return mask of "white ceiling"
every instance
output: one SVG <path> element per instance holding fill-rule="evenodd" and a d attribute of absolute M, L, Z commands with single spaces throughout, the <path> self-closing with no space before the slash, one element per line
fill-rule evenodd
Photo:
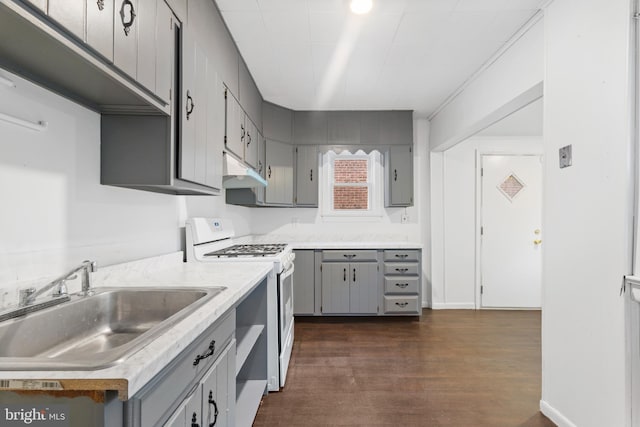
<path fill-rule="evenodd" d="M 428 116 L 503 45 L 513 34 L 535 14 L 543 0 L 375 0 L 372 12 L 361 17 L 349 12 L 349 0 L 215 0 L 264 98 L 274 103 L 297 110 L 412 109 L 422 116 Z"/>

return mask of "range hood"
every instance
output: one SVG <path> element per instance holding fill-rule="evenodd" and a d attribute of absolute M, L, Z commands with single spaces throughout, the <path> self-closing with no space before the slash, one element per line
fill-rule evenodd
<path fill-rule="evenodd" d="M 267 187 L 267 181 L 263 178 L 254 170 L 250 168 L 232 156 L 224 152 L 224 158 L 223 183 L 223 187 L 229 189 L 263 187 Z"/>

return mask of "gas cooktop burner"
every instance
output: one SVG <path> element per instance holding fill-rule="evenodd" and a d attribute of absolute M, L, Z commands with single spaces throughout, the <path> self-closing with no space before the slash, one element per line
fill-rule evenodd
<path fill-rule="evenodd" d="M 249 257 L 251 256 L 255 257 L 276 255 L 284 250 L 287 244 L 242 244 L 240 245 L 235 245 L 219 250 L 205 254 L 204 256 L 213 257 L 234 257 L 245 256 Z"/>

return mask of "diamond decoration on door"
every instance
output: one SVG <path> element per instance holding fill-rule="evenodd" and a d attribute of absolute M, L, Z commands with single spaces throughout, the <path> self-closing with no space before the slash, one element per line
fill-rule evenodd
<path fill-rule="evenodd" d="M 505 195 L 509 201 L 513 201 L 514 198 L 523 190 L 525 186 L 519 178 L 513 173 L 512 173 L 504 179 L 501 184 L 499 184 L 497 188 Z"/>

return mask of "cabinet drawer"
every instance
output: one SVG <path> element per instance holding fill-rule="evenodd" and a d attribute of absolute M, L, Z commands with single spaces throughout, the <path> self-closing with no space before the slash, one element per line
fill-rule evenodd
<path fill-rule="evenodd" d="M 377 250 L 324 250 L 322 253 L 322 261 L 346 261 L 350 262 L 367 261 L 377 261 Z"/>
<path fill-rule="evenodd" d="M 384 281 L 385 291 L 386 294 L 400 293 L 403 294 L 417 294 L 419 291 L 419 281 L 418 277 L 385 277 Z"/>
<path fill-rule="evenodd" d="M 384 313 L 404 313 L 419 314 L 419 305 L 418 296 L 417 295 L 413 296 L 384 296 Z"/>
<path fill-rule="evenodd" d="M 145 386 L 143 390 L 133 398 L 137 401 L 134 407 L 134 417 L 139 419 L 141 426 L 156 426 L 175 409 L 174 405 L 184 394 L 186 390 L 206 372 L 225 349 L 227 343 L 231 340 L 235 330 L 235 312 L 232 311 L 229 315 L 221 321 L 217 322 L 203 333 L 178 356 L 159 374 Z M 198 364 L 194 366 L 197 355 L 206 355 L 210 345 L 215 340 L 214 351 L 212 355 L 200 360 Z"/>
<path fill-rule="evenodd" d="M 419 264 L 415 263 L 384 263 L 384 275 L 418 275 L 419 273 L 418 268 Z"/>
<path fill-rule="evenodd" d="M 419 255 L 420 251 L 416 250 L 384 250 L 384 261 L 419 261 Z"/>

